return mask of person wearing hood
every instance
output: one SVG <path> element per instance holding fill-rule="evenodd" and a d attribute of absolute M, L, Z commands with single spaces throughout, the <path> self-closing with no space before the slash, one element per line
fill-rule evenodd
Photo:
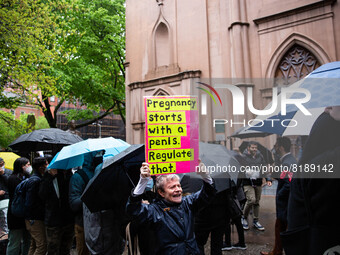
<path fill-rule="evenodd" d="M 260 224 L 259 219 L 260 202 L 262 190 L 262 186 L 264 175 L 263 175 L 261 167 L 266 165 L 265 161 L 262 155 L 258 150 L 258 144 L 252 140 L 248 144 L 247 149 L 243 153 L 243 157 L 246 163 L 246 168 L 245 177 L 246 177 L 243 181 L 245 195 L 247 200 L 244 208 L 243 213 L 242 223 L 244 230 L 248 230 L 249 228 L 247 219 L 251 209 L 253 209 L 253 227 L 261 231 L 266 229 Z M 270 186 L 272 185 L 270 179 L 267 179 L 267 185 Z"/>
<path fill-rule="evenodd" d="M 139 182 L 129 198 L 126 208 L 127 214 L 141 223 L 148 223 L 151 229 L 155 231 L 156 238 L 155 243 L 157 254 L 171 254 L 184 255 L 189 254 L 196 255 L 201 254 L 195 239 L 194 228 L 194 216 L 198 211 L 209 203 L 216 193 L 213 180 L 207 173 L 200 170 L 197 173 L 201 175 L 204 183 L 201 190 L 193 194 L 183 197 L 179 176 L 175 174 L 161 175 L 156 178 L 156 190 L 159 197 L 154 203 L 148 204 L 142 203 L 142 195 L 148 183 L 150 175 L 150 169 L 148 163 L 143 163 L 140 172 L 140 178 Z"/>
<path fill-rule="evenodd" d="M 81 196 L 86 187 L 86 186 L 89 181 L 94 175 L 94 170 L 97 165 L 102 162 L 96 162 L 95 157 L 99 152 L 92 152 L 84 155 L 84 162 L 81 168 L 76 171 L 70 180 L 69 195 L 69 201 L 71 210 L 75 213 L 75 228 L 76 246 L 78 255 L 86 255 L 90 254 L 88 249 L 85 243 L 84 229 L 83 216 L 83 203 L 81 199 Z M 102 154 L 102 152 L 99 153 Z"/>

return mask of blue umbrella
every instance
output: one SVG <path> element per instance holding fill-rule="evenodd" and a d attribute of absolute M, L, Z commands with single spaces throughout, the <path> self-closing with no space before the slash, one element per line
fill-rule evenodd
<path fill-rule="evenodd" d="M 296 88 L 302 88 L 308 90 L 311 95 L 311 99 L 302 105 L 310 111 L 312 115 L 305 115 L 293 104 L 287 105 L 286 115 L 282 115 L 280 109 L 279 109 L 272 114 L 267 116 L 257 116 L 250 126 L 241 132 L 244 134 L 250 133 L 255 131 L 276 134 L 283 136 L 288 135 L 309 135 L 309 132 L 315 120 L 323 111 L 326 106 L 336 106 L 340 105 L 340 61 L 325 64 L 315 70 L 305 78 L 291 85 L 292 91 Z M 292 93 L 289 99 L 297 99 L 301 98 L 301 93 Z M 268 108 L 272 105 L 270 104 L 265 108 Z"/>
<path fill-rule="evenodd" d="M 96 152 L 103 150 L 105 150 L 104 158 L 106 157 L 113 156 L 118 154 L 130 146 L 129 144 L 125 142 L 120 139 L 116 139 L 111 137 L 105 137 L 107 138 L 89 139 L 85 140 L 69 146 L 65 146 L 52 160 L 47 169 L 68 169 L 76 167 L 82 166 L 84 161 L 84 155 L 89 153 Z"/>

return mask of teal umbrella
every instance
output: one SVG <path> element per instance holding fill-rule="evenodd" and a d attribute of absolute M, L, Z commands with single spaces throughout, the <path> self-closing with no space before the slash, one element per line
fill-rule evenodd
<path fill-rule="evenodd" d="M 105 138 L 89 139 L 67 146 L 63 147 L 63 148 L 52 160 L 47 169 L 68 169 L 76 167 L 82 166 L 84 161 L 84 155 L 91 153 L 100 151 L 105 150 L 104 158 L 110 156 L 114 156 L 118 154 L 130 146 L 131 145 L 120 139 L 116 139 L 112 137 L 107 137 Z"/>

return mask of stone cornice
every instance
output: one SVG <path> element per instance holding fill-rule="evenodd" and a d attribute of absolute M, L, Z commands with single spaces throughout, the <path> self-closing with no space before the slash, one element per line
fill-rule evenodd
<path fill-rule="evenodd" d="M 318 8 L 323 6 L 330 5 L 336 2 L 338 0 L 321 0 L 316 2 L 297 7 L 297 8 L 290 9 L 280 12 L 277 13 L 264 15 L 261 17 L 254 19 L 253 22 L 258 25 L 269 21 L 279 19 L 283 17 L 285 17 L 298 13 L 306 12 L 307 11 Z"/>
<path fill-rule="evenodd" d="M 196 78 L 200 78 L 201 76 L 201 71 L 199 70 L 191 70 L 189 71 L 185 71 L 172 75 L 165 76 L 157 78 L 144 81 L 136 82 L 135 82 L 128 84 L 129 89 L 132 90 L 140 88 L 144 88 L 148 87 L 157 86 L 174 82 L 177 82 L 185 79 Z"/>

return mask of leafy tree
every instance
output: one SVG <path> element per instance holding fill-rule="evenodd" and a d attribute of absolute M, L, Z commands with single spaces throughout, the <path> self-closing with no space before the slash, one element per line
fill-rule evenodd
<path fill-rule="evenodd" d="M 19 119 L 15 119 L 14 115 L 10 113 L 4 111 L 0 111 L 0 147 L 5 148 L 7 148 L 10 143 L 12 142 L 21 135 L 38 129 L 48 128 L 49 126 L 45 118 L 43 117 L 39 117 L 36 119 L 36 123 L 34 127 L 30 126 L 27 122 L 27 118 L 29 116 L 26 114 L 21 115 Z"/>
<path fill-rule="evenodd" d="M 0 107 L 13 108 L 22 103 L 30 102 L 35 95 L 32 89 L 37 89 L 52 90 L 55 82 L 55 77 L 50 76 L 46 73 L 52 66 L 57 56 L 57 52 L 53 45 L 48 44 L 48 39 L 53 41 L 55 37 L 53 31 L 57 28 L 50 13 L 51 9 L 49 6 L 38 0 L 0 0 L 0 64 Z M 5 87 L 10 88 L 11 95 L 9 96 L 3 93 Z"/>
<path fill-rule="evenodd" d="M 76 32 L 64 39 L 63 44 L 65 48 L 73 49 L 73 53 L 65 66 L 65 64 L 56 66 L 57 71 L 63 74 L 61 80 L 70 86 L 69 95 L 69 100 L 75 103 L 76 100 L 82 104 L 86 105 L 88 110 L 81 113 L 74 110 L 67 111 L 68 119 L 90 119 L 78 127 L 87 125 L 111 113 L 119 113 L 125 122 L 125 87 L 124 83 L 125 71 L 123 65 L 125 61 L 125 9 L 123 0 L 81 0 L 77 2 L 75 10 L 70 14 L 68 23 L 69 29 Z M 105 110 L 101 114 L 100 110 Z"/>
<path fill-rule="evenodd" d="M 13 115 L 11 113 L 3 112 L 5 111 L 0 111 L 0 147 L 5 148 L 13 141 L 19 136 L 24 133 L 25 133 L 27 127 L 27 123 L 28 122 L 24 123 L 19 120 L 15 120 Z"/>
<path fill-rule="evenodd" d="M 0 102 L 0 107 L 12 108 L 22 103 L 36 105 L 41 108 L 50 127 L 56 127 L 56 116 L 62 104 L 65 100 L 75 104 L 79 103 L 87 107 L 86 114 L 75 111 L 65 112 L 73 119 L 89 119 L 82 126 L 87 125 L 111 113 L 119 113 L 125 121 L 125 103 L 124 69 L 125 15 L 124 0 L 73 0 L 53 1 L 31 0 L 14 0 L 10 1 L 0 0 L 1 9 L 0 16 L 0 47 L 5 49 L 0 55 L 0 92 L 7 86 L 15 96 L 9 97 L 1 93 Z M 52 106 L 49 99 L 52 95 L 60 99 L 57 106 Z"/>

